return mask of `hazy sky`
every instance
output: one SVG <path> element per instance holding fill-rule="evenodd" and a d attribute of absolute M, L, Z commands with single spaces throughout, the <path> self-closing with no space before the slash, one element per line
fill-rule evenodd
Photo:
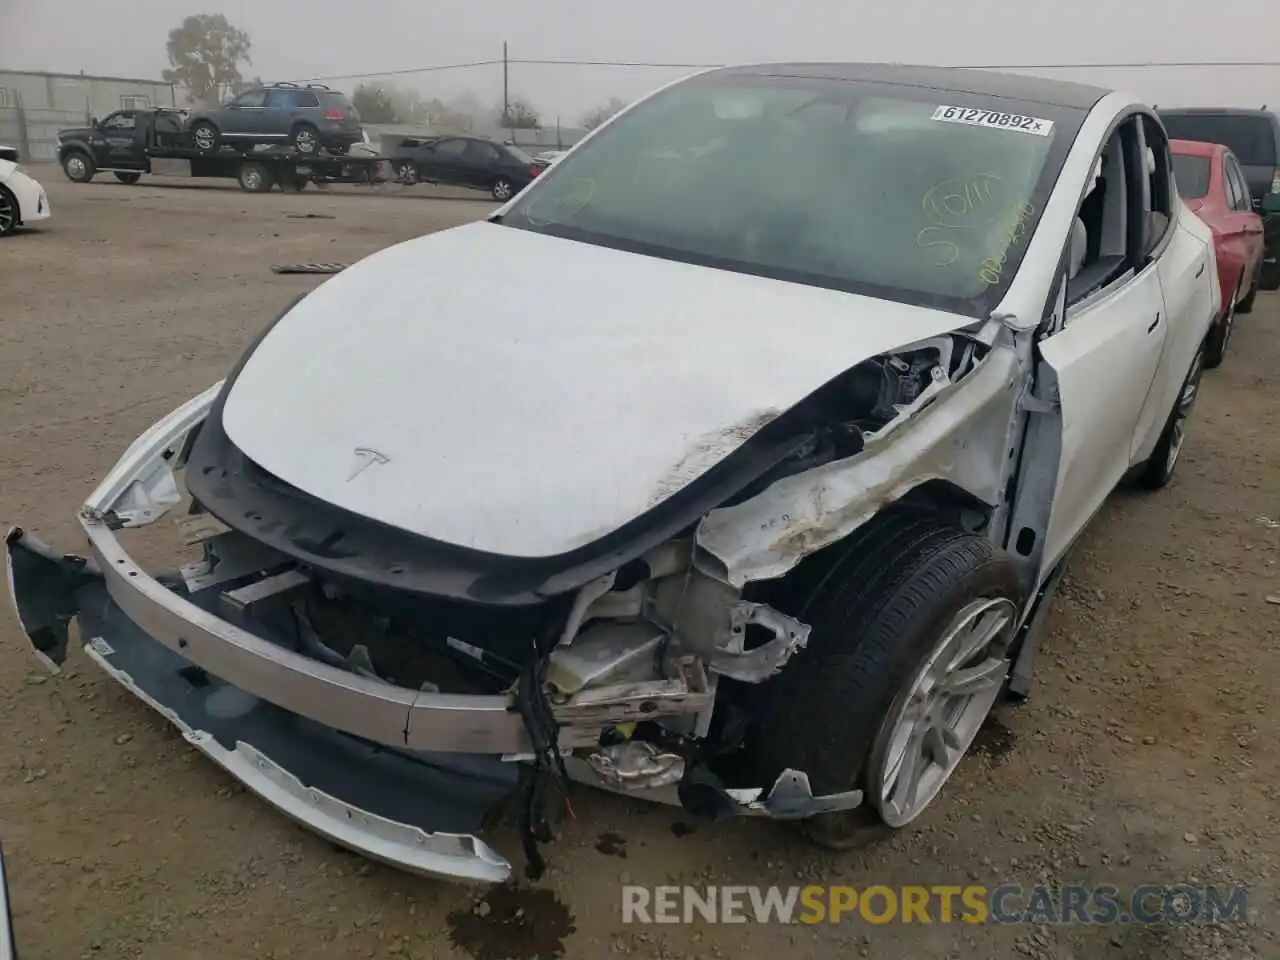
<path fill-rule="evenodd" d="M 273 81 L 400 70 L 433 64 L 499 58 L 504 39 L 515 57 L 712 63 L 790 59 L 887 60 L 935 64 L 1000 65 L 1060 63 L 1280 60 L 1280 0 L 965 0 L 899 0 L 838 3 L 833 0 L 650 0 L 633 4 L 580 0 L 130 0 L 122 5 L 92 0 L 0 0 L 0 67 L 150 77 L 166 68 L 166 32 L 188 14 L 221 12 L 252 36 L 253 73 Z M 1280 107 L 1280 68 L 1027 70 L 1127 89 L 1161 105 L 1207 104 Z M 631 98 L 691 70 L 512 65 L 511 94 L 528 96 L 544 114 L 571 123 L 587 108 L 614 95 Z M 501 67 L 480 68 L 393 78 L 430 96 L 450 96 L 470 89 L 490 104 L 501 99 Z M 349 91 L 360 81 L 341 78 L 330 82 Z"/>

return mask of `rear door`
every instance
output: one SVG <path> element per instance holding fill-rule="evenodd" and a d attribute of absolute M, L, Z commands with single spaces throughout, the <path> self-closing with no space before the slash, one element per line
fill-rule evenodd
<path fill-rule="evenodd" d="M 1234 155 L 1229 153 L 1224 156 L 1223 166 L 1229 187 L 1232 210 L 1230 218 L 1232 234 L 1241 251 L 1241 262 L 1247 282 L 1253 277 L 1263 253 L 1263 228 L 1260 216 L 1255 212 L 1253 199 L 1245 177 Z"/>
<path fill-rule="evenodd" d="M 308 104 L 313 107 L 318 105 L 315 95 L 307 92 L 289 88 L 274 88 L 267 91 L 264 104 L 262 131 L 264 135 L 270 134 L 274 138 L 283 139 L 287 138 L 292 128 L 294 120 L 299 110 Z"/>
<path fill-rule="evenodd" d="M 488 187 L 498 174 L 498 168 L 502 160 L 502 154 L 493 144 L 479 140 L 469 140 L 462 158 L 461 173 L 464 185 L 479 188 Z"/>

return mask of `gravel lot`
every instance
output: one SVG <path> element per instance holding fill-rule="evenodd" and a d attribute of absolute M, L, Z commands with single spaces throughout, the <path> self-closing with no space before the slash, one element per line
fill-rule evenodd
<path fill-rule="evenodd" d="M 777 825 L 753 822 L 690 830 L 680 815 L 582 789 L 574 797 L 578 816 L 549 854 L 552 870 L 535 888 L 489 893 L 412 878 L 335 850 L 243 793 L 161 721 L 75 654 L 61 677 L 47 678 L 31 658 L 7 608 L 0 614 L 0 679 L 7 736 L 0 743 L 0 819 L 23 958 L 421 958 L 770 957 L 1150 959 L 1277 957 L 1280 850 L 1280 715 L 1268 709 L 1280 663 L 1280 553 L 1279 296 L 1263 294 L 1253 315 L 1241 318 L 1225 367 L 1208 374 L 1176 481 L 1159 495 L 1118 492 L 1092 528 L 1057 605 L 1032 702 L 1002 709 L 978 757 L 969 759 L 921 827 L 873 849 L 837 856 L 813 851 Z M 0 527 L 18 522 L 73 550 L 80 547 L 71 518 L 84 496 L 135 435 L 177 403 L 219 378 L 256 331 L 315 278 L 274 276 L 270 262 L 350 261 L 408 237 L 475 219 L 491 208 L 483 202 L 351 191 L 255 196 L 221 185 L 73 185 L 44 168 L 55 216 L 43 228 L 0 242 Z M 790 884 L 1082 883 L 1249 884 L 1251 923 L 1221 927 L 884 925 L 622 927 L 619 883 Z"/>

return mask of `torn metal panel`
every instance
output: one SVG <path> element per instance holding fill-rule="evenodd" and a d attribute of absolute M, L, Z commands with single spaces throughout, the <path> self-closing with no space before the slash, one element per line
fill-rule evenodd
<path fill-rule="evenodd" d="M 613 789 L 634 790 L 647 790 L 665 787 L 677 784 L 685 772 L 685 759 L 680 755 L 645 741 L 632 740 L 602 748 L 588 755 L 587 762 L 600 778 Z"/>
<path fill-rule="evenodd" d="M 660 675 L 662 649 L 668 638 L 665 632 L 647 623 L 625 624 L 602 623 L 586 629 L 572 646 L 561 646 L 552 651 L 548 658 L 545 681 L 554 692 L 568 699 L 587 688 L 618 684 L 625 681 L 640 681 L 657 679 Z"/>
<path fill-rule="evenodd" d="M 735 587 L 784 575 L 806 556 L 847 536 L 884 506 L 899 499 L 910 490 L 930 480 L 948 480 L 994 508 L 1000 502 L 1008 453 L 1006 446 L 1010 419 L 1021 389 L 1020 362 L 1014 351 L 997 347 L 963 380 L 938 391 L 930 404 L 905 420 L 887 436 L 871 436 L 862 454 L 783 479 L 748 501 L 709 512 L 698 527 L 695 566 Z"/>
<path fill-rule="evenodd" d="M 806 646 L 811 627 L 764 604 L 743 602 L 736 605 L 732 610 L 730 632 L 733 640 L 728 648 L 714 651 L 711 656 L 709 667 L 712 672 L 743 682 L 758 683 L 780 672 L 795 653 Z M 750 650 L 745 648 L 747 629 L 751 624 L 772 632 L 773 639 Z"/>
<path fill-rule="evenodd" d="M 203 421 L 222 388 L 224 381 L 218 382 L 165 416 L 137 438 L 86 501 L 82 512 L 91 519 L 102 519 L 110 511 L 121 526 L 134 527 L 149 524 L 160 518 L 181 499 L 169 461 L 179 453 L 188 434 Z"/>

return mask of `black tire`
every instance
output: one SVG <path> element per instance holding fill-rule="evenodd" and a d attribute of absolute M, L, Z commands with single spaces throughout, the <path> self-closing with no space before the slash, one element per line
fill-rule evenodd
<path fill-rule="evenodd" d="M 138 183 L 142 174 L 138 172 L 129 172 L 115 171 L 114 174 L 117 180 L 126 185 L 132 185 Z"/>
<path fill-rule="evenodd" d="M 211 121 L 199 121 L 191 127 L 192 142 L 198 151 L 205 153 L 216 152 L 220 146 L 221 137 L 219 129 Z"/>
<path fill-rule="evenodd" d="M 295 150 L 304 155 L 313 156 L 319 153 L 321 148 L 320 134 L 317 128 L 311 124 L 303 123 L 295 126 L 290 135 L 290 141 Z"/>
<path fill-rule="evenodd" d="M 504 176 L 500 176 L 495 179 L 491 185 L 491 194 L 494 200 L 500 202 L 505 202 L 515 195 L 517 189 L 512 181 L 508 178 Z"/>
<path fill-rule="evenodd" d="M 1236 308 L 1237 314 L 1250 314 L 1253 310 L 1260 284 L 1261 264 L 1260 264 L 1254 275 L 1248 296 L 1238 301 Z"/>
<path fill-rule="evenodd" d="M 90 155 L 85 151 L 77 149 L 68 152 L 63 157 L 61 163 L 64 173 L 70 181 L 80 183 L 86 183 L 93 179 L 96 172 L 96 165 Z"/>
<path fill-rule="evenodd" d="M 241 165 L 238 174 L 238 180 L 241 188 L 249 192 L 269 192 L 275 184 L 275 178 L 272 171 L 267 165 L 257 161 L 247 161 Z"/>
<path fill-rule="evenodd" d="M 21 220 L 21 215 L 17 199 L 7 187 L 0 185 L 0 237 L 8 236 L 16 230 Z"/>
<path fill-rule="evenodd" d="M 1236 300 L 1239 291 L 1234 291 L 1229 302 L 1225 315 L 1218 320 L 1211 330 L 1204 347 L 1203 365 L 1204 369 L 1217 369 L 1223 362 L 1234 327 L 1235 314 L 1238 308 Z"/>
<path fill-rule="evenodd" d="M 1013 618 L 1023 605 L 1014 564 L 980 535 L 964 531 L 936 514 L 892 509 L 872 519 L 846 541 L 843 557 L 820 583 L 799 617 L 813 626 L 808 644 L 763 691 L 763 707 L 747 745 L 766 790 L 787 767 L 807 773 L 815 796 L 863 789 L 863 806 L 850 811 L 821 815 L 800 823 L 807 838 L 830 849 L 848 849 L 891 832 L 877 810 L 867 778 L 878 738 L 949 624 L 975 598 L 986 597 L 1012 602 Z M 1000 642 L 1003 657 L 1014 634 L 1012 621 Z"/>
<path fill-rule="evenodd" d="M 1206 344 L 1198 350 L 1180 388 L 1164 428 L 1152 454 L 1137 473 L 1137 481 L 1140 486 L 1149 490 L 1158 490 L 1166 486 L 1172 477 L 1179 459 L 1185 434 L 1185 427 L 1199 394 L 1200 380 L 1205 366 Z"/>

